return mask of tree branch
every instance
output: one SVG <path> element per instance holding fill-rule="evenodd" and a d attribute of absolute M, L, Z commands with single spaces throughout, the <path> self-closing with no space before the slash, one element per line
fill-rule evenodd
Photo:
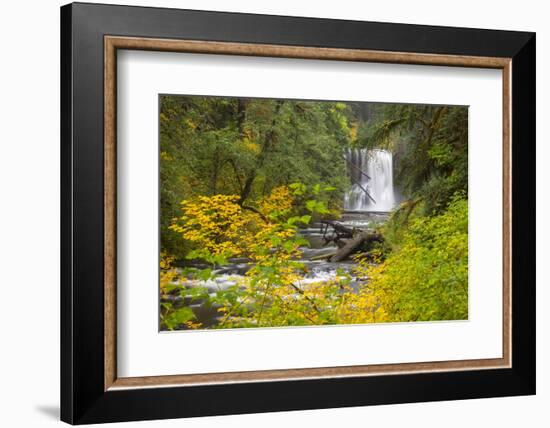
<path fill-rule="evenodd" d="M 261 217 L 264 222 L 269 223 L 269 221 L 267 217 L 257 209 L 253 207 L 244 205 L 241 205 L 242 208 L 249 211 L 253 212 L 257 214 Z"/>

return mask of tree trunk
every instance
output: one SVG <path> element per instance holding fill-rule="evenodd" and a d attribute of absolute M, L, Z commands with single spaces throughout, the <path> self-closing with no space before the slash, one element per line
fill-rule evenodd
<path fill-rule="evenodd" d="M 274 127 L 278 118 L 278 114 L 284 101 L 278 99 L 271 123 L 271 127 L 267 132 L 263 143 L 261 146 L 261 150 L 254 168 L 249 173 L 241 193 L 239 202 L 242 206 L 249 196 L 252 190 L 252 186 L 258 172 L 263 166 L 272 148 L 272 146 L 276 138 Z"/>
<path fill-rule="evenodd" d="M 244 185 L 240 195 L 239 202 L 242 206 L 246 200 L 250 194 L 250 193 L 252 189 L 252 185 L 256 177 L 256 176 L 255 172 L 252 172 L 247 178 Z"/>
<path fill-rule="evenodd" d="M 356 252 L 365 244 L 371 242 L 381 242 L 383 239 L 382 235 L 377 232 L 373 231 L 365 231 L 359 233 L 350 240 L 330 258 L 330 262 L 338 262 L 342 261 L 346 259 L 352 254 Z"/>

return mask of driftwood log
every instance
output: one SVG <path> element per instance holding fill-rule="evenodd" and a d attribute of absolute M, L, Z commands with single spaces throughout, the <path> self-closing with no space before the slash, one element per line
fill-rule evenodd
<path fill-rule="evenodd" d="M 355 234 L 355 236 L 351 239 L 341 248 L 333 255 L 329 259 L 330 262 L 338 262 L 342 261 L 346 259 L 352 254 L 359 251 L 363 246 L 371 242 L 382 242 L 383 238 L 381 234 L 375 231 L 372 230 L 368 231 L 363 231 Z"/>
<path fill-rule="evenodd" d="M 329 220 L 321 220 L 321 223 L 325 229 L 325 231 L 328 227 L 332 227 L 335 231 L 340 233 L 343 235 L 352 235 L 354 231 L 354 229 L 346 226 L 343 224 L 337 221 Z"/>
<path fill-rule="evenodd" d="M 322 229 L 323 235 L 324 245 L 326 245 L 330 242 L 338 243 L 341 239 L 345 239 L 352 238 L 354 234 L 355 229 L 348 227 L 337 221 L 327 220 L 321 220 Z"/>

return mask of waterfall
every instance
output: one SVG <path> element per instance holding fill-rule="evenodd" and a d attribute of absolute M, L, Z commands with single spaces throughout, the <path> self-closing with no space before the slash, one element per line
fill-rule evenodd
<path fill-rule="evenodd" d="M 395 205 L 395 199 L 393 183 L 393 173 L 392 156 L 391 152 L 385 150 L 347 149 L 345 154 L 346 158 L 348 171 L 351 179 L 352 186 L 350 190 L 346 193 L 344 201 L 344 209 L 350 211 L 389 211 L 393 209 Z"/>

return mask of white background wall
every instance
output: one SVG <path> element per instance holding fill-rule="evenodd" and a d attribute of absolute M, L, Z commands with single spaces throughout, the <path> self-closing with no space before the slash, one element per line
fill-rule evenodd
<path fill-rule="evenodd" d="M 58 425 L 59 387 L 59 70 L 59 6 L 64 3 L 57 0 L 4 1 L 0 7 L 1 54 L 0 84 L 0 298 L 0 425 L 8 427 L 41 427 Z M 550 419 L 546 406 L 550 405 L 549 330 L 550 316 L 544 303 L 549 299 L 550 262 L 547 242 L 550 237 L 549 222 L 544 220 L 550 210 L 549 196 L 550 170 L 547 164 L 550 154 L 548 120 L 550 30 L 545 2 L 539 0 L 507 1 L 464 0 L 457 2 L 395 0 L 382 2 L 362 2 L 355 0 L 279 0 L 275 1 L 217 0 L 162 0 L 130 1 L 126 4 L 333 18 L 537 31 L 537 122 L 537 179 L 538 321 L 538 396 L 324 410 L 165 421 L 145 422 L 139 426 L 219 427 L 342 426 L 404 426 L 408 428 L 498 426 L 502 428 L 522 426 L 537 427 L 548 426 Z"/>

